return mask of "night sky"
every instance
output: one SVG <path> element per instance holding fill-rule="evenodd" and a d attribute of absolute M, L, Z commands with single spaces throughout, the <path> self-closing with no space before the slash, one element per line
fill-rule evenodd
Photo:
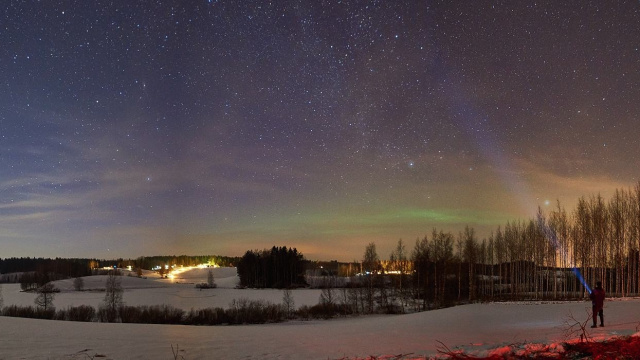
<path fill-rule="evenodd" d="M 415 240 L 436 228 L 456 234 L 469 224 L 482 239 L 507 221 L 532 218 L 539 206 L 549 212 L 558 201 L 570 211 L 579 197 L 599 194 L 608 199 L 616 188 L 632 187 L 640 178 L 640 3 L 636 1 L 257 1 L 5 0 L 0 7 L 0 258 L 16 256 L 125 258 L 161 254 L 203 254 L 242 255 L 246 250 L 285 245 L 298 248 L 309 259 L 360 260 L 368 243 L 375 242 L 380 256 L 385 259 L 401 237 L 410 251 Z"/>

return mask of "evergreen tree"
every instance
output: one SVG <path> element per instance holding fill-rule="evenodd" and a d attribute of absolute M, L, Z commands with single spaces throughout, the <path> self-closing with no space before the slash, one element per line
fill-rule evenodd
<path fill-rule="evenodd" d="M 213 270 L 209 269 L 208 271 L 207 280 L 207 286 L 210 288 L 215 288 L 216 286 L 214 277 Z"/>

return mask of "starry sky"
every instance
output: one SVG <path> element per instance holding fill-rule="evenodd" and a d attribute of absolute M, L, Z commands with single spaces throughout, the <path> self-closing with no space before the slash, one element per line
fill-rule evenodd
<path fill-rule="evenodd" d="M 6 0 L 0 7 L 0 256 L 131 258 L 143 255 L 202 254 L 241 255 L 247 250 L 286 245 L 297 248 L 309 259 L 361 260 L 366 244 L 375 242 L 380 256 L 385 259 L 400 238 L 411 248 L 415 239 L 431 233 L 434 227 L 456 234 L 469 224 L 481 239 L 507 221 L 533 218 L 538 207 L 551 211 L 558 201 L 570 210 L 580 196 L 603 195 L 637 184 L 640 165 L 640 3 L 636 1 L 274 1 Z"/>

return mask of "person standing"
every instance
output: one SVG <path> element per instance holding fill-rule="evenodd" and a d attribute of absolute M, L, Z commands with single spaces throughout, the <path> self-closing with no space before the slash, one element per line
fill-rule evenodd
<path fill-rule="evenodd" d="M 590 294 L 590 298 L 592 302 L 593 319 L 593 323 L 592 328 L 597 328 L 597 315 L 600 319 L 600 326 L 602 327 L 604 326 L 603 317 L 603 307 L 605 296 L 605 292 L 602 286 L 601 280 L 596 283 L 596 286 Z"/>

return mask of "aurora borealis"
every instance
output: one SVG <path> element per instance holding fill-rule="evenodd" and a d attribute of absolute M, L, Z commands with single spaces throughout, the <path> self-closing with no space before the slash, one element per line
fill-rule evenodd
<path fill-rule="evenodd" d="M 109 258 L 161 254 L 207 254 L 240 255 L 246 250 L 281 245 L 296 247 L 310 259 L 360 260 L 366 244 L 375 241 L 383 258 L 401 237 L 408 245 L 436 228 L 455 233 L 471 225 L 481 237 L 508 221 L 532 217 L 539 207 L 562 205 L 570 209 L 580 196 L 606 195 L 637 183 L 640 166 L 640 3 L 583 1 L 556 2 L 450 1 L 173 1 L 68 1 L 9 1 L 2 3 L 0 61 L 0 256 L 90 257 Z"/>

